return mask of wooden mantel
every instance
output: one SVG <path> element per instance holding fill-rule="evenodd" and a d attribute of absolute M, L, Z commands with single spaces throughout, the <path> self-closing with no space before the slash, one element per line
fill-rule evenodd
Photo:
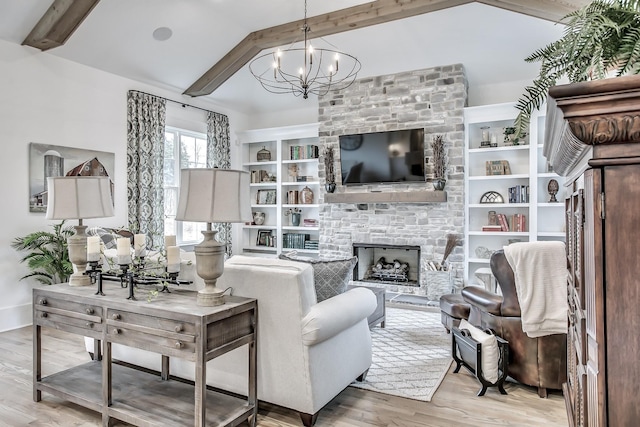
<path fill-rule="evenodd" d="M 636 151 L 640 140 L 640 75 L 629 76 L 555 86 L 550 89 L 547 107 L 547 120 L 543 153 L 558 174 L 566 176 L 589 154 L 596 158 L 609 158 L 628 157 L 632 151 Z"/>
<path fill-rule="evenodd" d="M 424 191 L 383 192 L 355 192 L 327 193 L 325 196 L 325 203 L 442 203 L 447 201 L 447 193 L 444 191 L 432 191 L 426 190 Z"/>

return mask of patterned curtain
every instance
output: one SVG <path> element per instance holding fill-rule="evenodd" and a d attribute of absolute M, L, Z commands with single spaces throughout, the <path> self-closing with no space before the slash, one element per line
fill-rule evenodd
<path fill-rule="evenodd" d="M 129 229 L 146 234 L 151 243 L 151 247 L 158 249 L 163 245 L 164 227 L 164 181 L 163 172 L 164 138 L 166 111 L 166 99 L 135 91 L 129 91 L 127 102 L 127 121 L 128 125 L 127 144 L 127 184 Z"/>
<path fill-rule="evenodd" d="M 223 169 L 230 169 L 230 148 L 229 121 L 226 115 L 213 112 L 208 112 L 207 117 L 207 167 L 212 168 L 217 167 Z M 226 243 L 226 253 L 229 258 L 232 254 L 232 236 L 230 223 L 216 223 L 211 226 L 216 230 L 218 230 L 217 239 L 220 242 Z"/>

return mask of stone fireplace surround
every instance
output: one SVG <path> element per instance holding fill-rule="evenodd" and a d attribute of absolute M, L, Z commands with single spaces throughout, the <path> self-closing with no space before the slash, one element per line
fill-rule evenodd
<path fill-rule="evenodd" d="M 464 231 L 464 164 L 463 153 L 464 135 L 463 112 L 467 98 L 467 81 L 462 63 L 396 74 L 361 79 L 345 90 L 332 92 L 319 98 L 319 134 L 321 147 L 334 147 L 335 162 L 339 161 L 338 135 L 373 132 L 421 127 L 425 128 L 425 156 L 427 179 L 432 177 L 430 144 L 434 135 L 440 134 L 444 136 L 448 166 L 445 202 L 403 203 L 399 202 L 353 203 L 325 203 L 325 192 L 320 193 L 319 228 L 320 251 L 325 258 L 346 258 L 353 255 L 353 243 L 420 247 L 418 286 L 382 285 L 392 292 L 432 296 L 434 292 L 428 292 L 427 263 L 431 261 L 441 262 L 448 234 L 458 234 L 462 239 Z M 390 193 L 432 190 L 432 183 L 417 183 L 369 185 L 346 187 L 338 184 L 336 193 L 386 192 Z M 463 282 L 463 252 L 460 246 L 448 258 L 454 287 L 461 287 Z M 337 184 L 341 182 L 339 163 L 334 166 Z M 321 160 L 319 175 L 322 183 L 324 177 L 324 166 Z"/>

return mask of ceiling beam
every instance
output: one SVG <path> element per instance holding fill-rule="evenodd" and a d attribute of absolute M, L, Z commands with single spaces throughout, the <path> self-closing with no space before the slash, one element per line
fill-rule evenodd
<path fill-rule="evenodd" d="M 377 0 L 372 2 L 308 18 L 307 20 L 314 37 L 321 37 L 400 19 L 406 18 L 474 2 L 462 0 Z M 290 44 L 300 39 L 303 20 L 300 20 L 253 32 L 246 37 L 186 90 L 184 94 L 195 97 L 211 94 L 229 78 L 238 71 L 256 55 L 264 49 Z M 543 19 L 557 22 L 568 13 L 577 9 L 583 5 L 589 3 L 589 0 L 487 0 L 478 2 Z"/>
<path fill-rule="evenodd" d="M 100 0 L 55 0 L 31 31 L 22 43 L 22 45 L 32 46 L 43 51 L 63 45 L 94 8 Z"/>
<path fill-rule="evenodd" d="M 477 2 L 514 12 L 554 22 L 559 22 L 564 16 L 590 3 L 592 0 L 537 0 L 533 1 L 529 0 L 477 0 Z"/>
<path fill-rule="evenodd" d="M 472 0 L 377 0 L 371 2 L 317 16 L 307 18 L 308 25 L 311 29 L 313 37 L 322 37 L 386 22 L 406 18 L 473 2 Z M 184 94 L 196 97 L 210 94 L 240 69 L 262 50 L 292 43 L 301 39 L 303 19 L 253 32 L 246 37 L 186 90 Z"/>

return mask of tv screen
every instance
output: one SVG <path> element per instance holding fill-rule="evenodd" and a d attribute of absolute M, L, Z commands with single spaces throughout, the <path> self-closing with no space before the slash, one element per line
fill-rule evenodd
<path fill-rule="evenodd" d="M 341 172 L 343 185 L 424 181 L 424 129 L 409 129 L 403 130 L 347 135 L 339 135 Z"/>

